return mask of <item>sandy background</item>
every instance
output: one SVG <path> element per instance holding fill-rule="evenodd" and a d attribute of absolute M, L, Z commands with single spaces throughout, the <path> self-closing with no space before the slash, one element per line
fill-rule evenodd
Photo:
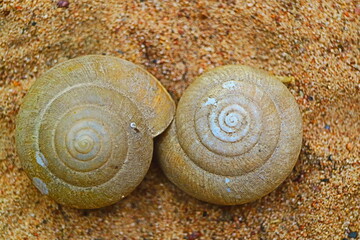
<path fill-rule="evenodd" d="M 59 8 L 56 0 L 0 0 L 0 239 L 87 239 L 96 240 L 119 239 L 346 239 L 359 238 L 360 232 L 360 114 L 360 49 L 360 2 L 347 0 L 332 1 L 318 0 L 239 1 L 233 0 L 224 1 L 106 0 L 72 0 L 67 8 Z M 97 210 L 78 210 L 61 206 L 38 192 L 24 173 L 14 149 L 14 120 L 22 99 L 37 76 L 58 63 L 84 54 L 101 54 L 121 57 L 144 67 L 161 81 L 175 99 L 179 99 L 186 87 L 203 71 L 225 64 L 245 64 L 264 69 L 274 74 L 295 77 L 296 82 L 288 86 L 300 106 L 304 123 L 304 142 L 299 160 L 292 173 L 280 187 L 269 195 L 255 202 L 240 206 L 222 207 L 203 203 L 184 194 L 166 179 L 155 160 L 142 184 L 128 197 L 115 205 Z"/>

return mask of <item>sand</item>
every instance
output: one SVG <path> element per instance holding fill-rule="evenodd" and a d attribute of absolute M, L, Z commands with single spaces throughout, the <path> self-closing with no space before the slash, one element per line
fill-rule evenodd
<path fill-rule="evenodd" d="M 182 1 L 70 0 L 69 4 L 55 0 L 0 0 L 0 239 L 86 239 L 97 240 L 120 239 L 355 239 L 360 235 L 360 71 L 360 4 L 356 1 L 345 0 L 333 1 L 310 0 L 286 1 Z M 98 210 L 78 210 L 59 205 L 36 190 L 22 169 L 14 148 L 15 118 L 23 97 L 36 78 L 53 66 L 68 59 L 88 54 L 102 54 L 120 57 L 141 65 L 161 81 L 177 101 L 188 85 L 202 72 L 224 64 L 245 64 L 263 69 L 277 75 L 295 77 L 295 83 L 289 84 L 288 88 L 297 100 L 303 117 L 304 131 L 303 147 L 298 161 L 292 173 L 280 187 L 270 194 L 255 202 L 239 206 L 223 207 L 200 202 L 182 192 L 166 179 L 155 159 L 143 182 L 133 193 L 117 204 Z"/>

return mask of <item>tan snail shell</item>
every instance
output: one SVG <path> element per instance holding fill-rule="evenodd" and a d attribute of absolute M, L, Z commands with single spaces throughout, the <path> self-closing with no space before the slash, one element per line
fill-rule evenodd
<path fill-rule="evenodd" d="M 105 56 L 91 55 L 70 60 L 56 66 L 37 79 L 25 97 L 16 121 L 16 148 L 23 167 L 35 186 L 44 194 L 48 195 L 59 203 L 78 208 L 97 208 L 113 204 L 127 195 L 140 183 L 149 168 L 153 151 L 153 138 L 162 132 L 171 123 L 175 110 L 175 105 L 170 96 L 158 81 L 148 72 L 132 63 L 118 58 Z"/>
<path fill-rule="evenodd" d="M 157 157 L 166 176 L 181 189 L 194 197 L 207 202 L 223 205 L 241 204 L 255 200 L 267 194 L 276 188 L 290 173 L 298 157 L 302 141 L 302 124 L 301 115 L 295 100 L 286 87 L 274 77 L 263 71 L 245 66 L 230 65 L 217 68 L 202 75 L 192 83 L 184 93 L 179 102 L 174 121 L 160 138 L 156 147 Z"/>

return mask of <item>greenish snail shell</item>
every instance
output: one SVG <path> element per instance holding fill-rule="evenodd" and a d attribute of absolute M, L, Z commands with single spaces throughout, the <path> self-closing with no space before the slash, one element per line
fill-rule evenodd
<path fill-rule="evenodd" d="M 77 208 L 97 208 L 113 204 L 128 195 L 143 179 L 150 165 L 153 151 L 153 138 L 163 132 L 172 120 L 175 110 L 175 105 L 170 96 L 158 81 L 149 73 L 132 63 L 118 58 L 105 56 L 91 55 L 70 60 L 56 66 L 37 79 L 25 97 L 16 121 L 16 148 L 23 167 L 35 186 L 44 194 L 49 196 L 59 203 Z"/>
<path fill-rule="evenodd" d="M 302 140 L 302 124 L 301 115 L 295 100 L 286 87 L 274 77 L 263 71 L 245 66 L 230 65 L 217 68 L 201 75 L 187 89 L 180 100 L 176 112 L 175 119 L 156 144 L 156 155 L 165 174 L 174 184 L 190 195 L 201 200 L 222 205 L 230 205 L 241 204 L 256 200 L 272 191 L 283 182 L 290 173 L 295 164 L 300 152 Z"/>

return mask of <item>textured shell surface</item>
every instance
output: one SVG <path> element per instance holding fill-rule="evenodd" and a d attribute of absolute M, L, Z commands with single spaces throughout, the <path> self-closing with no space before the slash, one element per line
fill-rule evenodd
<path fill-rule="evenodd" d="M 302 141 L 302 125 L 301 114 L 294 98 L 285 86 L 274 77 L 267 73 L 247 66 L 237 65 L 228 65 L 211 70 L 198 77 L 186 90 L 179 102 L 174 121 L 160 138 L 156 147 L 156 153 L 165 175 L 178 187 L 189 194 L 201 200 L 222 205 L 232 205 L 246 203 L 260 198 L 273 190 L 282 183 L 292 170 L 300 152 Z"/>
<path fill-rule="evenodd" d="M 153 138 L 165 130 L 172 120 L 175 110 L 175 106 L 170 96 L 158 81 L 150 74 L 140 67 L 127 61 L 114 57 L 90 55 L 70 60 L 56 66 L 37 79 L 23 100 L 16 122 L 16 148 L 23 167 L 35 186 L 44 194 L 48 195 L 59 203 L 78 208 L 97 208 L 112 204 L 123 198 L 136 188 L 145 175 L 150 165 L 153 149 Z"/>

